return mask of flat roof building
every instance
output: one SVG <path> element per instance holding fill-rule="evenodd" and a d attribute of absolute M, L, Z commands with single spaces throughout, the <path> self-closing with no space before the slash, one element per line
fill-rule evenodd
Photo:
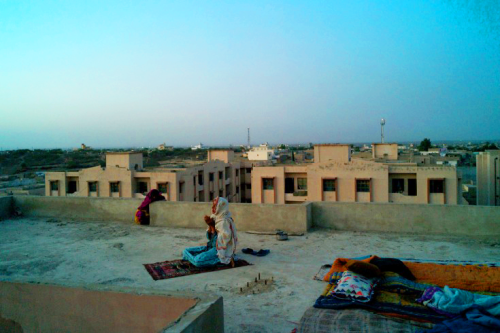
<path fill-rule="evenodd" d="M 314 164 L 289 166 L 257 167 L 253 168 L 252 183 L 252 203 L 261 203 L 292 204 L 308 201 L 365 202 L 382 202 L 434 204 L 467 204 L 461 194 L 461 180 L 458 175 L 455 167 L 432 165 L 420 166 L 415 163 L 402 163 L 397 160 L 397 144 L 374 144 L 375 156 L 384 156 L 384 161 L 351 158 L 351 152 L 350 145 L 324 144 L 314 146 Z"/>
<path fill-rule="evenodd" d="M 95 197 L 142 198 L 152 189 L 157 189 L 165 196 L 168 201 L 209 201 L 218 196 L 226 197 L 230 202 L 249 202 L 251 198 L 251 192 L 246 190 L 250 177 L 252 163 L 239 161 L 234 161 L 234 152 L 230 150 L 214 150 L 208 152 L 208 159 L 206 163 L 184 168 L 168 168 L 149 170 L 145 170 L 143 164 L 143 156 L 141 152 L 110 152 L 106 154 L 106 164 L 105 168 L 98 166 L 74 172 L 47 172 L 45 178 L 46 188 L 45 192 L 46 196 L 72 196 Z M 247 173 L 248 181 L 244 180 Z M 248 163 L 250 172 L 246 168 Z M 241 169 L 245 171 L 242 175 Z"/>
<path fill-rule="evenodd" d="M 500 206 L 500 150 L 489 150 L 484 152 L 480 152 L 476 155 L 477 181 L 477 205 Z"/>

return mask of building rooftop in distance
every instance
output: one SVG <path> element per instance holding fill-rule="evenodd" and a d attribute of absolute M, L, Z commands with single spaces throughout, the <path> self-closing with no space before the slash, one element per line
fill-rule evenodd
<path fill-rule="evenodd" d="M 17 218 L 0 222 L 0 281 L 53 281 L 58 284 L 115 286 L 135 288 L 160 288 L 174 292 L 198 293 L 209 292 L 223 297 L 225 332 L 291 332 L 306 309 L 312 306 L 325 287 L 325 283 L 311 279 L 323 264 L 331 264 L 335 257 L 354 257 L 371 254 L 387 257 L 497 261 L 498 257 L 497 241 L 481 238 L 381 233 L 341 232 L 326 230 L 313 230 L 304 236 L 290 237 L 289 241 L 281 242 L 271 235 L 261 235 L 239 232 L 238 256 L 252 263 L 252 266 L 165 280 L 154 281 L 145 270 L 143 264 L 180 258 L 183 248 L 206 243 L 204 230 L 156 227 L 147 227 L 109 221 L 97 222 L 84 222 L 45 218 Z M 263 278 L 273 278 L 275 282 L 260 293 L 240 292 L 240 288 L 259 275 Z M 246 247 L 257 249 L 270 249 L 271 253 L 265 258 L 242 254 L 241 249 Z"/>

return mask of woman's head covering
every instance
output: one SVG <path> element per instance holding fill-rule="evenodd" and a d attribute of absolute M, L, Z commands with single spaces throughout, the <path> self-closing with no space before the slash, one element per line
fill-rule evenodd
<path fill-rule="evenodd" d="M 149 205 L 150 204 L 156 201 L 166 200 L 165 199 L 165 197 L 156 189 L 152 189 L 146 196 L 146 197 L 142 203 L 138 208 L 139 209 L 144 209 L 148 207 Z"/>
<path fill-rule="evenodd" d="M 220 220 L 224 218 L 231 217 L 231 215 L 229 211 L 228 202 L 225 198 L 221 197 L 218 197 L 213 200 L 212 210 L 212 214 L 210 217 L 214 219 L 216 223 Z"/>
<path fill-rule="evenodd" d="M 213 201 L 211 218 L 215 220 L 215 226 L 217 233 L 217 240 L 216 247 L 218 256 L 221 263 L 225 264 L 229 264 L 235 253 L 238 240 L 237 238 L 236 227 L 229 211 L 228 202 L 224 197 L 216 197 Z"/>

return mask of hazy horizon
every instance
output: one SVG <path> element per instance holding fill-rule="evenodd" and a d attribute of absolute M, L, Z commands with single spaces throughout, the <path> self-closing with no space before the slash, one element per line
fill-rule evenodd
<path fill-rule="evenodd" d="M 491 0 L 466 2 L 447 0 L 439 2 L 360 1 L 352 4 L 338 1 L 214 2 L 154 2 L 142 3 L 113 1 L 55 2 L 0 1 L 0 148 L 4 150 L 22 148 L 76 148 L 82 143 L 94 147 L 154 147 L 161 143 L 174 146 L 246 144 L 247 128 L 251 127 L 251 142 L 255 145 L 265 142 L 281 143 L 380 142 L 380 118 L 386 118 L 385 142 L 420 142 L 424 137 L 435 141 L 456 141 L 499 140 L 500 131 L 500 2 Z"/>

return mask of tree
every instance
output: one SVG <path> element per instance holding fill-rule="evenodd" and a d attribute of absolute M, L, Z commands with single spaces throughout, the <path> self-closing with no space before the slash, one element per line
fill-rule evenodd
<path fill-rule="evenodd" d="M 427 138 L 424 138 L 424 141 L 423 139 L 418 147 L 419 151 L 428 151 L 428 149 L 432 146 L 431 144 L 431 140 Z"/>

